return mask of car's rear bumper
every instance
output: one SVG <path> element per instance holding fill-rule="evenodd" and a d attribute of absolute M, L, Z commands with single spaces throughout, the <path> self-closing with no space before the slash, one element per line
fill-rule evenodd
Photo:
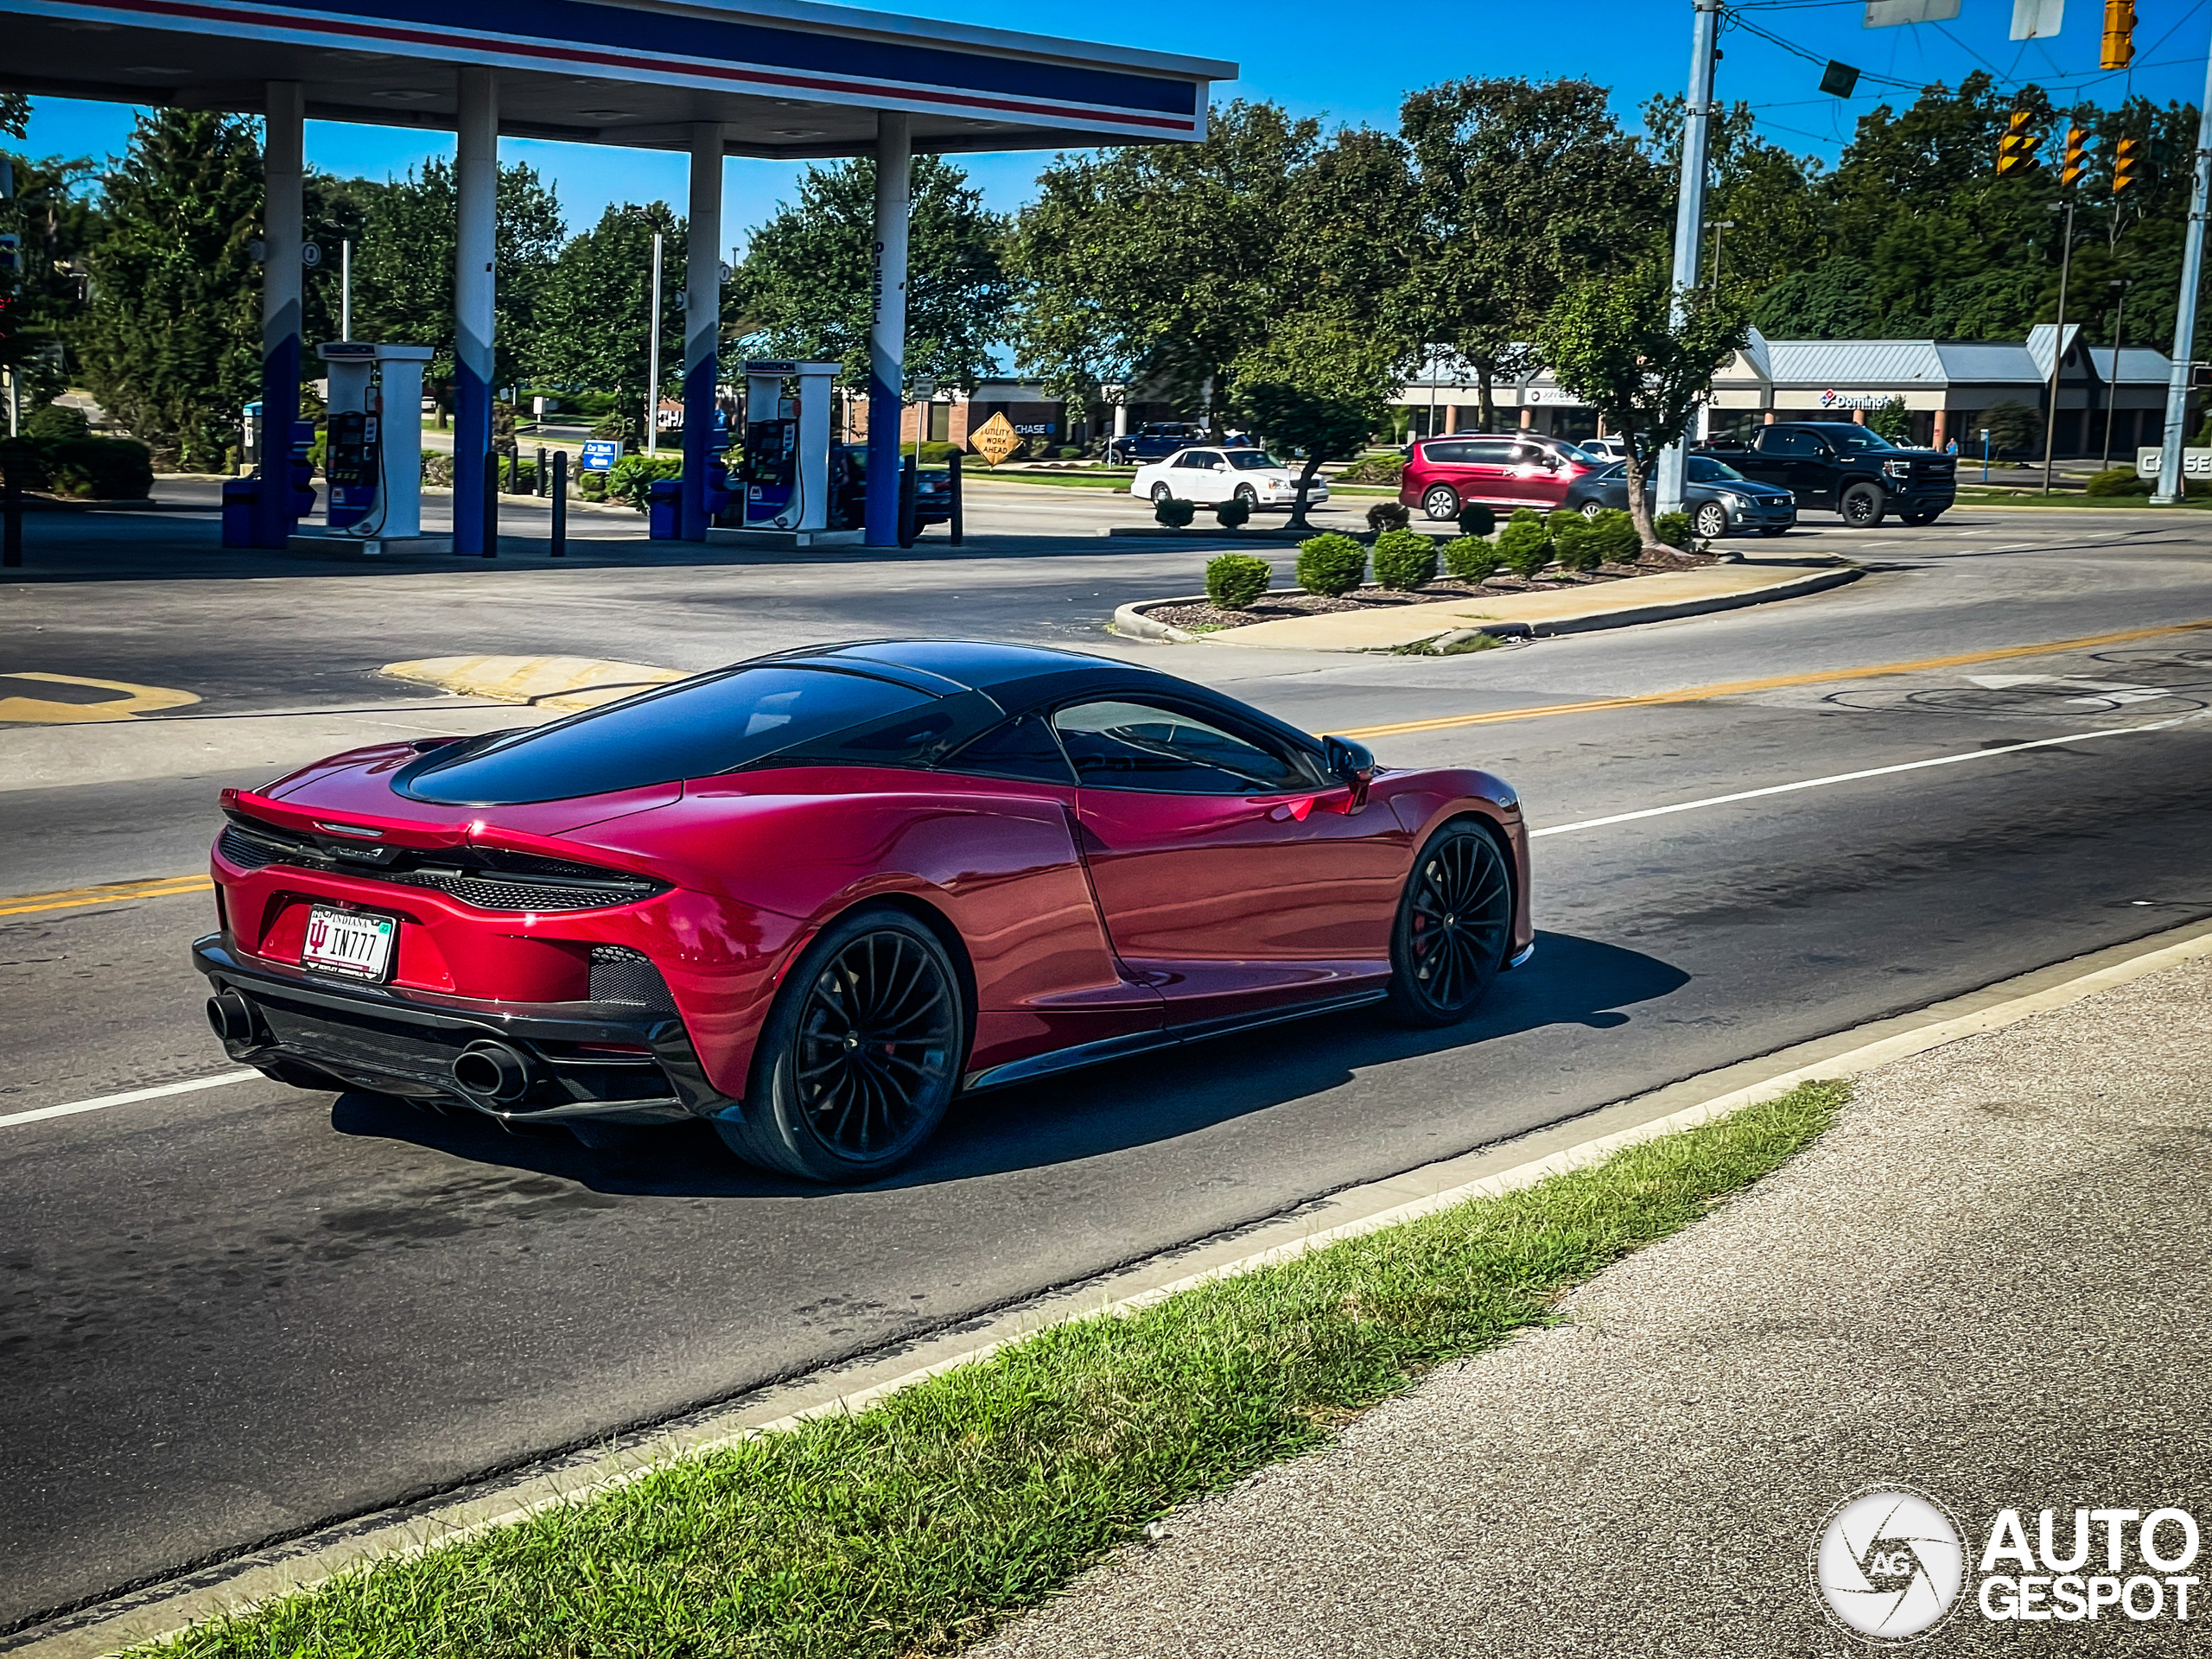
<path fill-rule="evenodd" d="M 243 956 L 213 935 L 194 942 L 192 960 L 216 993 L 235 992 L 251 1012 L 251 1035 L 222 1039 L 230 1058 L 250 1065 L 303 1065 L 343 1085 L 460 1105 L 510 1122 L 597 1118 L 636 1122 L 715 1116 L 734 1104 L 709 1084 L 680 1017 L 670 1010 L 616 1002 L 494 1003 L 343 981 Z M 523 1056 L 530 1069 L 531 1086 L 518 1100 L 503 1104 L 474 1096 L 457 1084 L 451 1065 L 465 1049 L 476 1043 L 499 1043 Z M 646 1051 L 632 1058 L 592 1052 L 609 1046 Z"/>

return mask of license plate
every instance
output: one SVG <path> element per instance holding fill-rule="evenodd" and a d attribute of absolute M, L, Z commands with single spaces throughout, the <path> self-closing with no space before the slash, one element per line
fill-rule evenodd
<path fill-rule="evenodd" d="M 397 925 L 392 917 L 317 906 L 311 906 L 302 961 L 306 968 L 367 980 L 382 981 L 388 976 Z"/>

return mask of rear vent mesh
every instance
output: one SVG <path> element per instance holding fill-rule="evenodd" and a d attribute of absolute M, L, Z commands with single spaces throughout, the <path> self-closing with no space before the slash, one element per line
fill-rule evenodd
<path fill-rule="evenodd" d="M 624 947 L 601 944 L 592 947 L 590 967 L 590 997 L 592 1001 L 625 1004 L 672 1012 L 674 1005 L 670 992 L 656 968 L 643 954 Z"/>

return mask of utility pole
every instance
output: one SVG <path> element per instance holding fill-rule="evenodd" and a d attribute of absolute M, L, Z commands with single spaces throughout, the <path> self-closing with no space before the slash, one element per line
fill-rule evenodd
<path fill-rule="evenodd" d="M 1693 48 L 1685 109 L 1677 218 L 1673 251 L 1673 289 L 1669 322 L 1678 328 L 1687 318 L 1688 296 L 1695 288 L 1702 238 L 1702 210 L 1707 162 L 1714 64 L 1721 0 L 1694 0 Z M 1657 512 L 1662 514 L 1683 510 L 1686 462 L 1685 448 L 1679 437 L 1661 452 L 1656 482 Z"/>
<path fill-rule="evenodd" d="M 2184 498 L 2182 467 L 2198 288 L 2201 279 L 2208 194 L 2212 194 L 2212 52 L 2208 53 L 2207 90 L 2201 103 L 2190 216 L 2186 230 L 2158 487 L 2151 499 L 2154 505 L 2174 505 Z"/>
<path fill-rule="evenodd" d="M 2107 470 L 2111 465 L 2112 443 L 2120 376 L 2120 357 L 2123 335 L 2123 323 L 2127 280 L 2116 278 L 2109 281 L 2108 287 L 2115 292 L 2115 308 L 2112 353 L 2112 369 L 2107 389 L 2107 410 L 2101 466 Z"/>
<path fill-rule="evenodd" d="M 351 341 L 353 338 L 351 320 L 350 239 L 342 239 L 340 244 L 341 285 L 341 323 L 340 336 L 341 340 Z"/>
<path fill-rule="evenodd" d="M 2051 211 L 2057 212 L 2063 206 L 2064 215 L 2062 250 L 2062 275 L 2046 419 L 2046 438 L 2042 494 L 2050 494 L 2060 384 L 2066 349 L 2065 319 L 2075 208 L 2074 200 L 2070 195 L 2062 203 L 2049 203 Z"/>
<path fill-rule="evenodd" d="M 653 232 L 648 324 L 649 346 L 649 381 L 645 400 L 646 454 L 658 454 L 658 410 L 660 380 L 660 323 L 663 273 L 663 233 L 658 230 Z"/>

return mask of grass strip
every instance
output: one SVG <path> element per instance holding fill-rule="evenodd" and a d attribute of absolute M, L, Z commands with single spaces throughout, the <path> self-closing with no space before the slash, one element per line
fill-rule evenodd
<path fill-rule="evenodd" d="M 1407 1389 L 1426 1371 L 1546 1320 L 1560 1295 L 1631 1249 L 1669 1236 L 1775 1168 L 1822 1132 L 1848 1095 L 1847 1084 L 1815 1083 L 1706 1126 L 1622 1151 L 1600 1165 L 1328 1247 L 1292 1262 L 1194 1288 L 1132 1313 L 1067 1323 L 912 1388 L 857 1415 L 828 1418 L 675 1462 L 612 1492 L 425 1554 L 380 1563 L 134 1652 L 143 1656 L 900 1656 L 954 1650 L 1043 1599 L 1173 1507 L 1222 1490 L 1260 1466 L 1321 1446 L 1351 1415 Z"/>

